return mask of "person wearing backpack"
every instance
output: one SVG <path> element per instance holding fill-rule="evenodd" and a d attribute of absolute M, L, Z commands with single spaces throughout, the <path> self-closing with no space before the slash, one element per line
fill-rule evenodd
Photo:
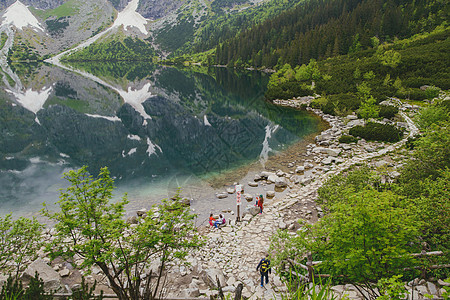
<path fill-rule="evenodd" d="M 271 273 L 270 260 L 268 259 L 269 255 L 270 254 L 266 254 L 266 255 L 259 263 L 256 269 L 258 271 L 260 271 L 261 277 L 261 287 L 264 287 L 264 279 L 265 277 L 265 282 L 267 285 L 269 281 L 268 274 Z"/>

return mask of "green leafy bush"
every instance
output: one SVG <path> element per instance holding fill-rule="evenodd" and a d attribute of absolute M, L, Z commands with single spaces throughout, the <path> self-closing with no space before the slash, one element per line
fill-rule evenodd
<path fill-rule="evenodd" d="M 398 112 L 399 111 L 397 107 L 392 106 L 388 105 L 380 105 L 379 117 L 383 118 L 392 119 Z"/>
<path fill-rule="evenodd" d="M 37 271 L 34 277 L 31 278 L 28 287 L 24 289 L 22 282 L 16 279 L 10 275 L 2 288 L 0 295 L 0 299 L 13 300 L 31 300 L 29 299 L 38 300 L 48 300 L 53 299 L 53 292 L 47 293 L 44 289 L 44 284 L 43 280 L 39 278 Z"/>
<path fill-rule="evenodd" d="M 364 126 L 359 125 L 354 127 L 350 129 L 349 133 L 354 136 L 363 138 L 367 140 L 379 141 L 392 142 L 397 142 L 402 138 L 403 134 L 401 130 L 396 127 L 392 125 L 369 122 Z"/>
<path fill-rule="evenodd" d="M 357 142 L 357 138 L 353 136 L 349 135 L 342 135 L 339 139 L 339 143 L 343 143 L 348 144 Z"/>

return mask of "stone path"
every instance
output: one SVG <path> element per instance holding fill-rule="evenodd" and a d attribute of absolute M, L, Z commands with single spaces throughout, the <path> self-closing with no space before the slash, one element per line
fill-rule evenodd
<path fill-rule="evenodd" d="M 322 209 L 316 205 L 317 189 L 323 185 L 327 179 L 348 169 L 354 165 L 373 160 L 383 156 L 402 147 L 409 137 L 419 133 L 418 129 L 404 111 L 400 113 L 406 122 L 408 134 L 400 141 L 394 144 L 372 143 L 366 143 L 350 148 L 343 148 L 342 158 L 332 158 L 334 152 L 339 145 L 337 141 L 338 137 L 352 126 L 348 119 L 323 114 L 320 110 L 310 109 L 329 123 L 331 127 L 320 135 L 331 137 L 329 141 L 332 151 L 315 151 L 316 145 L 310 145 L 307 153 L 315 164 L 313 172 L 302 178 L 303 184 L 290 184 L 291 190 L 286 196 L 265 201 L 264 213 L 253 216 L 247 213 L 240 224 L 233 222 L 227 226 L 217 230 L 213 229 L 204 235 L 207 241 L 205 246 L 197 252 L 192 254 L 189 260 L 199 274 L 204 273 L 223 278 L 222 286 L 224 291 L 233 293 L 238 283 L 242 282 L 244 286 L 243 296 L 253 299 L 277 299 L 281 297 L 279 293 L 287 290 L 279 277 L 273 273 L 270 277 L 271 283 L 262 289 L 259 285 L 260 276 L 256 269 L 258 262 L 269 249 L 271 236 L 279 229 L 291 229 L 292 235 L 299 228 L 298 219 L 304 219 L 313 222 L 322 215 Z M 362 295 L 351 285 L 333 287 L 333 291 L 340 298 L 345 294 L 351 299 L 362 299 Z M 298 101 L 285 101 L 284 105 L 296 107 L 300 106 Z M 208 296 L 217 292 L 206 289 L 199 292 Z M 433 283 L 423 283 L 421 288 L 425 290 L 427 286 Z M 435 285 L 433 289 L 428 288 L 428 292 L 438 289 Z M 288 179 L 294 180 L 294 175 Z M 193 296 L 185 293 L 186 297 Z"/>

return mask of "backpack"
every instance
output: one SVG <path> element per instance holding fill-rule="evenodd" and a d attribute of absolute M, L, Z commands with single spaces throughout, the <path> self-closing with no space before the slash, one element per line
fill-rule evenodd
<path fill-rule="evenodd" d="M 263 259 L 261 263 L 261 267 L 260 269 L 262 273 L 263 273 L 267 272 L 270 267 L 270 261 L 265 259 Z"/>

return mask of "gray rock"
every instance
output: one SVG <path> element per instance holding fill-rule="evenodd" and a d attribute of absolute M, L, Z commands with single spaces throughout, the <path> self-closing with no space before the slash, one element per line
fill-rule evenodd
<path fill-rule="evenodd" d="M 325 165 L 329 165 L 332 164 L 333 160 L 334 161 L 333 157 L 328 157 L 324 159 L 320 162 Z"/>
<path fill-rule="evenodd" d="M 248 182 L 248 185 L 251 187 L 258 187 L 259 184 L 256 182 Z"/>
<path fill-rule="evenodd" d="M 69 270 L 66 268 L 63 269 L 58 272 L 61 277 L 65 277 L 70 275 L 70 270 Z"/>
<path fill-rule="evenodd" d="M 280 188 L 286 188 L 288 184 L 287 183 L 285 178 L 278 178 L 278 179 L 275 183 L 275 187 Z"/>
<path fill-rule="evenodd" d="M 376 148 L 368 145 L 366 147 L 365 145 L 365 150 L 368 152 L 375 152 L 376 150 Z"/>
<path fill-rule="evenodd" d="M 303 166 L 297 166 L 296 170 L 295 171 L 296 173 L 300 173 L 305 171 L 305 167 Z"/>
<path fill-rule="evenodd" d="M 279 181 L 279 177 L 277 175 L 273 174 L 272 174 L 267 177 L 267 181 L 270 183 L 275 183 L 278 179 Z"/>
<path fill-rule="evenodd" d="M 57 291 L 64 287 L 61 284 L 61 278 L 59 274 L 48 265 L 41 259 L 39 258 L 32 263 L 28 267 L 24 272 L 22 276 L 23 278 L 28 280 L 33 277 L 34 277 L 36 272 L 38 273 L 40 279 L 42 279 L 44 283 L 44 290 L 48 292 L 53 291 Z"/>
<path fill-rule="evenodd" d="M 315 139 L 316 142 L 319 143 L 333 139 L 333 136 L 331 134 L 327 133 L 323 133 L 323 134 L 316 136 Z"/>
<path fill-rule="evenodd" d="M 138 224 L 138 220 L 136 216 L 131 216 L 127 218 L 127 223 L 130 224 Z"/>
<path fill-rule="evenodd" d="M 245 212 L 253 216 L 257 215 L 260 211 L 260 208 L 257 206 L 247 206 L 247 209 L 246 207 Z"/>
<path fill-rule="evenodd" d="M 408 128 L 408 123 L 404 122 L 397 122 L 397 127 L 403 128 L 407 129 L 405 128 Z"/>
<path fill-rule="evenodd" d="M 352 149 L 353 147 L 351 145 L 347 144 L 340 144 L 339 147 L 340 147 L 344 150 L 347 151 Z"/>
<path fill-rule="evenodd" d="M 264 172 L 261 172 L 260 176 L 265 179 L 267 179 L 269 176 L 274 175 L 275 175 L 274 173 L 266 171 L 262 171 Z"/>
<path fill-rule="evenodd" d="M 249 202 L 253 200 L 253 196 L 250 194 L 244 194 L 243 196 L 245 200 L 247 200 Z"/>
<path fill-rule="evenodd" d="M 8 278 L 8 276 L 0 274 L 0 291 L 1 289 L 6 282 Z"/>
<path fill-rule="evenodd" d="M 222 199 L 229 197 L 228 196 L 228 194 L 226 193 L 220 193 L 216 195 L 217 198 Z"/>
<path fill-rule="evenodd" d="M 443 280 L 440 279 L 437 281 L 440 286 L 445 286 L 450 287 L 450 283 L 448 282 L 443 281 Z"/>
<path fill-rule="evenodd" d="M 317 147 L 315 148 L 311 151 L 315 153 L 319 153 L 326 154 L 332 156 L 338 156 L 340 154 L 342 150 L 340 149 L 336 149 L 320 147 Z"/>
<path fill-rule="evenodd" d="M 311 163 L 307 162 L 304 164 L 305 169 L 309 169 L 314 167 L 315 166 Z"/>
<path fill-rule="evenodd" d="M 279 169 L 276 173 L 276 174 L 278 177 L 282 177 L 286 176 L 286 173 L 280 170 Z"/>
<path fill-rule="evenodd" d="M 431 282 L 427 282 L 427 286 L 428 290 L 430 293 L 430 294 L 434 295 L 438 295 L 438 292 L 437 288 L 435 284 Z"/>
<path fill-rule="evenodd" d="M 247 215 L 246 213 L 242 219 L 242 221 L 250 222 L 249 221 L 251 220 L 252 216 L 249 212 Z"/>
<path fill-rule="evenodd" d="M 364 126 L 365 123 L 364 120 L 360 119 L 355 119 L 357 120 L 353 120 L 347 123 L 347 127 L 352 127 L 360 125 L 358 126 Z"/>
<path fill-rule="evenodd" d="M 147 212 L 147 209 L 143 208 L 139 210 L 136 212 L 136 213 L 138 217 L 142 217 L 145 213 L 146 216 Z"/>
<path fill-rule="evenodd" d="M 184 297 L 187 298 L 192 298 L 199 297 L 200 295 L 200 290 L 197 288 L 186 288 L 188 289 L 184 289 Z"/>
<path fill-rule="evenodd" d="M 257 174 L 255 174 L 254 179 L 255 182 L 257 182 L 263 179 L 263 177 L 261 175 Z"/>
<path fill-rule="evenodd" d="M 301 184 L 306 185 L 310 183 L 311 183 L 312 179 L 311 177 L 305 177 L 301 180 Z"/>
<path fill-rule="evenodd" d="M 266 195 L 267 198 L 271 198 L 275 197 L 275 191 L 268 191 L 267 190 Z"/>
<path fill-rule="evenodd" d="M 233 286 L 226 286 L 222 288 L 223 292 L 227 292 L 234 293 L 236 288 Z"/>
<path fill-rule="evenodd" d="M 377 161 L 374 163 L 375 167 L 379 168 L 385 165 L 386 165 L 390 164 L 386 161 L 384 160 L 381 160 Z"/>
<path fill-rule="evenodd" d="M 287 228 L 287 224 L 285 222 L 281 221 L 280 222 L 278 227 L 283 230 Z"/>
<path fill-rule="evenodd" d="M 302 177 L 303 176 L 295 175 L 290 178 L 291 182 L 294 182 L 296 184 L 300 183 L 300 181 Z"/>
<path fill-rule="evenodd" d="M 235 190 L 234 186 L 233 188 L 227 188 L 226 190 L 228 194 L 234 194 Z"/>
<path fill-rule="evenodd" d="M 345 117 L 349 120 L 356 120 L 359 118 L 355 115 L 348 115 Z"/>
<path fill-rule="evenodd" d="M 200 276 L 203 281 L 208 287 L 213 288 L 217 288 L 217 279 L 215 278 L 218 278 L 221 285 L 223 287 L 226 283 L 225 277 L 222 270 L 218 269 L 206 269 L 201 272 Z"/>

